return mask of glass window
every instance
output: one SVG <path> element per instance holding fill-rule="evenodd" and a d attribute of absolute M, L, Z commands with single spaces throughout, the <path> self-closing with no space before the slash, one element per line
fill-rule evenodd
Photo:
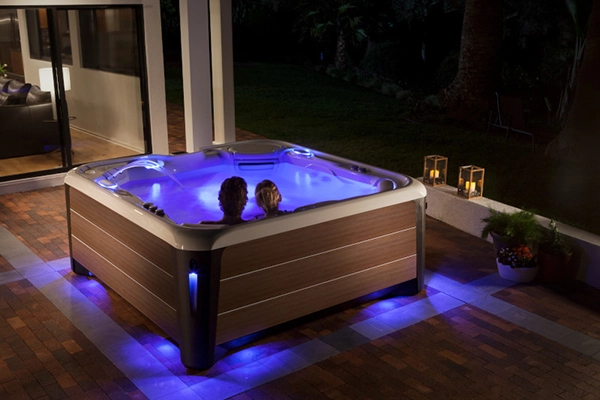
<path fill-rule="evenodd" d="M 81 10 L 79 20 L 81 37 L 82 63 L 83 67 L 135 76 L 139 76 L 139 69 L 137 27 L 134 8 L 113 8 L 109 9 Z"/>
<path fill-rule="evenodd" d="M 0 182 L 21 178 L 64 171 L 77 165 L 104 159 L 122 157 L 151 152 L 148 109 L 143 105 L 147 104 L 147 82 L 139 63 L 144 60 L 143 21 L 143 6 L 97 8 L 89 7 L 31 7 L 16 9 L 0 6 L 0 63 L 6 63 L 7 76 L 0 79 L 0 89 L 10 86 L 11 91 L 18 90 L 19 96 L 11 97 L 13 93 L 0 93 L 0 102 L 10 99 L 11 103 L 6 107 L 0 103 L 0 136 L 6 138 L 0 146 Z M 63 71 L 65 93 L 57 97 L 52 85 L 50 93 L 40 88 L 40 68 L 47 68 L 51 62 L 69 70 L 70 86 Z M 51 40 L 50 31 L 55 32 L 58 40 Z M 78 20 L 81 15 L 84 19 L 80 29 Z M 84 67 L 82 52 L 87 56 Z M 77 47 L 71 52 L 71 44 Z"/>
<path fill-rule="evenodd" d="M 30 57 L 34 59 L 49 61 L 51 60 L 50 47 L 50 39 L 46 9 L 29 9 L 26 11 L 27 21 L 27 26 L 29 41 Z M 59 44 L 62 55 L 62 63 L 72 65 L 72 56 L 68 12 L 65 10 L 59 10 L 57 14 L 58 16 Z"/>

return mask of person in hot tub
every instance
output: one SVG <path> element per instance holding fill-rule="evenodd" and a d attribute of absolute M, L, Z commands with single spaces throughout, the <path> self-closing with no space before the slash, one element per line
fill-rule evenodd
<path fill-rule="evenodd" d="M 224 180 L 221 185 L 218 196 L 220 209 L 223 211 L 223 218 L 218 221 L 200 221 L 204 224 L 222 224 L 233 225 L 245 222 L 241 216 L 248 200 L 247 193 L 247 182 L 241 177 L 234 176 Z"/>
<path fill-rule="evenodd" d="M 255 186 L 255 197 L 256 203 L 264 212 L 264 217 L 269 217 L 286 214 L 288 211 L 279 210 L 279 204 L 282 200 L 282 197 L 275 183 L 269 180 L 264 180 Z"/>

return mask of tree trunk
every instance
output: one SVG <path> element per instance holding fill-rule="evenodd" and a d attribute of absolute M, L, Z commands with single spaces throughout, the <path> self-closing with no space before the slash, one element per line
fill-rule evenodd
<path fill-rule="evenodd" d="M 338 30 L 338 35 L 336 47 L 335 65 L 337 69 L 342 69 L 346 68 L 347 63 L 346 58 L 346 52 L 347 42 L 341 29 Z"/>
<path fill-rule="evenodd" d="M 595 161 L 600 150 L 600 114 L 599 110 L 600 104 L 600 0 L 594 0 L 588 24 L 587 40 L 575 91 L 574 100 L 563 129 L 560 133 L 548 146 L 545 155 L 565 158 L 582 162 Z"/>
<path fill-rule="evenodd" d="M 473 123 L 478 123 L 484 121 L 488 114 L 493 98 L 493 94 L 500 82 L 502 62 L 501 64 L 502 28 L 503 19 L 502 8 L 502 0 L 466 0 L 462 31 L 458 72 L 452 83 L 442 91 L 442 102 L 449 117 Z"/>

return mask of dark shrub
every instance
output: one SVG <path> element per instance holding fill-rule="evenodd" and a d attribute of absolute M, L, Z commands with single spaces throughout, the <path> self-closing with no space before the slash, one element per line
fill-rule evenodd
<path fill-rule="evenodd" d="M 419 76 L 419 71 L 421 63 L 419 56 L 418 50 L 396 42 L 386 41 L 372 46 L 365 56 L 361 64 L 362 69 L 388 79 L 396 81 L 409 81 Z"/>

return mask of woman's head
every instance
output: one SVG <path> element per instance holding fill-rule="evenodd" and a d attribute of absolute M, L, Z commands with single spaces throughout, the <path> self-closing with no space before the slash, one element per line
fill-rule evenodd
<path fill-rule="evenodd" d="M 268 180 L 264 180 L 258 184 L 255 189 L 255 196 L 257 205 L 264 211 L 266 215 L 276 214 L 278 210 L 279 204 L 282 200 L 282 197 L 276 185 L 272 181 Z"/>

